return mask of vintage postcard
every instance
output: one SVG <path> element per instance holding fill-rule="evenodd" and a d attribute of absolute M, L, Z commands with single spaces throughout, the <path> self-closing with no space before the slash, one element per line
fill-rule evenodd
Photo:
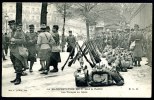
<path fill-rule="evenodd" d="M 152 3 L 87 3 L 71 3 L 65 2 L 61 3 L 47 2 L 3 2 L 2 5 L 2 76 L 2 97 L 90 97 L 111 98 L 115 97 L 118 98 L 128 97 L 152 98 L 152 21 Z"/>

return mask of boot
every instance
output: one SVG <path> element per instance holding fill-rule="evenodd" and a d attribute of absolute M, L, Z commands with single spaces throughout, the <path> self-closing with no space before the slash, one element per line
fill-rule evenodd
<path fill-rule="evenodd" d="M 32 67 L 30 67 L 29 72 L 33 72 Z"/>
<path fill-rule="evenodd" d="M 29 72 L 33 72 L 32 68 L 31 70 L 30 68 Z"/>
<path fill-rule="evenodd" d="M 17 78 L 17 74 L 16 73 L 16 78 L 13 80 L 9 82 L 14 83 L 15 82 Z"/>
<path fill-rule="evenodd" d="M 58 69 L 55 69 L 54 67 L 54 69 L 49 72 L 58 72 Z"/>
<path fill-rule="evenodd" d="M 14 83 L 16 81 L 16 77 L 14 80 L 13 80 L 9 82 Z"/>
<path fill-rule="evenodd" d="M 48 70 L 46 70 L 41 73 L 39 74 L 43 74 L 47 75 L 48 74 Z"/>
<path fill-rule="evenodd" d="M 139 68 L 141 65 L 139 60 L 138 63 Z"/>
<path fill-rule="evenodd" d="M 15 82 L 14 81 L 14 85 L 17 85 L 21 83 L 21 73 L 17 73 L 17 78 Z"/>
<path fill-rule="evenodd" d="M 137 66 L 137 61 L 134 61 L 135 65 L 133 66 Z"/>
<path fill-rule="evenodd" d="M 21 75 L 22 76 L 26 76 L 29 75 L 25 72 L 22 72 Z"/>
<path fill-rule="evenodd" d="M 57 68 L 58 64 L 59 63 L 55 63 L 54 67 L 53 65 L 54 69 L 49 72 L 58 72 L 58 66 Z"/>
<path fill-rule="evenodd" d="M 30 63 L 30 70 L 28 71 L 33 72 L 32 68 L 34 63 L 32 60 Z"/>
<path fill-rule="evenodd" d="M 42 67 L 37 71 L 43 71 L 44 69 Z"/>

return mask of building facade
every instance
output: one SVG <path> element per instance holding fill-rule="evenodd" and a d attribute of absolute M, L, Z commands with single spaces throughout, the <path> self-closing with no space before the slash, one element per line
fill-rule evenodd
<path fill-rule="evenodd" d="M 34 24 L 35 28 L 35 31 L 38 31 L 40 28 L 40 19 L 42 3 L 38 2 L 33 3 L 29 2 L 23 2 L 22 9 L 22 19 L 23 29 L 26 33 L 29 29 L 29 25 L 32 24 Z M 2 28 L 3 32 L 6 32 L 6 26 L 7 28 L 7 32 L 9 31 L 9 27 L 6 25 L 9 20 L 15 20 L 16 14 L 16 2 L 5 2 L 3 3 L 2 4 Z M 48 3 L 47 10 L 47 25 L 50 26 L 51 29 L 54 24 L 59 25 L 59 31 L 60 35 L 62 34 L 63 20 L 63 19 L 59 13 L 58 13 L 56 8 L 54 4 Z M 85 23 L 80 20 L 68 19 L 66 19 L 65 32 L 66 35 L 68 35 L 68 31 L 71 30 L 73 31 L 74 35 L 81 34 L 81 35 L 86 33 L 85 30 Z M 8 20 L 5 19 L 6 14 L 8 16 Z"/>

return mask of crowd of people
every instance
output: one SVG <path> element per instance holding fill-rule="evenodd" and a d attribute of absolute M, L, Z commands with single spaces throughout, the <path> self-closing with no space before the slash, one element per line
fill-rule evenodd
<path fill-rule="evenodd" d="M 6 32 L 3 36 L 2 47 L 3 51 L 2 54 L 3 60 L 7 60 L 4 56 L 8 54 L 8 48 L 10 48 L 10 58 L 14 68 L 16 75 L 15 79 L 10 82 L 16 85 L 17 85 L 21 83 L 21 76 L 27 75 L 26 70 L 29 69 L 29 72 L 33 72 L 33 66 L 36 61 L 37 61 L 37 56 L 40 60 L 41 69 L 40 67 L 39 71 L 41 71 L 41 74 L 47 75 L 49 71 L 52 72 L 58 72 L 58 65 L 61 61 L 60 49 L 60 37 L 58 32 L 59 28 L 59 26 L 57 25 L 53 25 L 52 29 L 50 32 L 50 27 L 45 24 L 42 24 L 40 30 L 37 32 L 33 31 L 35 30 L 35 26 L 33 24 L 29 25 L 29 32 L 25 33 L 22 29 L 22 24 L 16 24 L 15 20 L 12 20 L 8 22 L 11 30 L 10 38 Z M 145 55 L 148 59 L 148 65 L 151 66 L 152 62 L 152 28 L 151 26 L 147 27 L 144 29 L 139 29 L 139 25 L 136 24 L 133 29 L 130 30 L 128 29 L 124 31 L 115 31 L 110 33 L 106 32 L 102 34 L 101 38 L 102 46 L 103 50 L 107 44 L 111 45 L 113 49 L 117 47 L 122 48 L 129 50 L 130 45 L 134 40 L 135 42 L 135 47 L 133 50 L 132 49 L 135 66 L 141 66 L 140 61 L 142 61 L 143 51 L 147 53 Z M 67 41 L 67 52 L 71 52 L 71 59 L 73 59 L 75 51 L 76 40 L 75 36 L 72 35 L 72 31 L 69 31 L 69 35 L 65 40 L 66 43 Z M 19 48 L 20 49 L 24 49 L 22 48 L 27 48 L 27 51 L 26 51 L 20 52 Z M 20 53 L 25 53 L 25 55 L 28 51 L 27 55 L 28 56 L 24 56 Z M 52 70 L 50 70 L 50 66 L 54 66 Z"/>
<path fill-rule="evenodd" d="M 136 59 L 139 63 L 140 66 L 140 62 L 142 59 L 140 58 L 145 57 L 147 57 L 148 61 L 148 63 L 146 65 L 152 66 L 152 27 L 151 25 L 145 28 L 146 29 L 141 29 L 140 30 L 139 25 L 135 24 L 134 27 L 134 29 L 128 29 L 115 31 L 107 32 L 103 32 L 101 35 L 100 33 L 98 36 L 96 32 L 96 37 L 94 38 L 98 39 L 96 38 L 101 38 L 102 41 L 100 41 L 102 45 L 102 49 L 101 53 L 107 44 L 112 46 L 112 49 L 115 49 L 116 47 L 121 48 L 132 51 L 133 53 L 134 59 Z M 135 48 L 132 50 L 130 50 L 130 46 L 133 41 L 134 43 L 134 40 L 136 45 Z"/>
<path fill-rule="evenodd" d="M 57 25 L 53 25 L 52 29 L 50 32 L 50 27 L 45 24 L 42 24 L 40 30 L 37 32 L 33 31 L 35 30 L 35 28 L 33 24 L 29 25 L 29 32 L 24 33 L 22 29 L 22 24 L 19 23 L 18 25 L 15 21 L 16 20 L 12 20 L 8 22 L 11 30 L 10 37 L 7 33 L 3 35 L 3 42 L 2 44 L 3 48 L 2 52 L 3 58 L 3 60 L 7 60 L 5 57 L 5 55 L 7 55 L 8 50 L 8 46 L 10 50 L 10 58 L 14 68 L 16 75 L 15 79 L 9 82 L 16 84 L 14 85 L 17 85 L 21 83 L 21 76 L 23 76 L 27 75 L 26 70 L 29 69 L 29 72 L 33 72 L 33 66 L 37 59 L 38 57 L 40 60 L 40 62 L 41 68 L 38 70 L 42 72 L 39 74 L 43 74 L 47 75 L 49 71 L 52 72 L 58 72 L 58 63 L 61 62 L 61 58 L 60 53 L 61 50 L 60 45 L 60 37 L 58 32 L 59 28 L 59 26 Z M 75 49 L 74 44 L 76 43 L 76 39 L 75 38 L 72 34 L 72 31 L 69 31 L 69 35 L 66 40 L 66 41 L 68 45 L 67 52 L 70 52 L 71 54 L 71 58 L 72 60 L 74 55 Z M 50 71 L 50 66 L 53 66 L 53 69 L 51 70 Z M 5 50 L 5 54 L 4 53 Z"/>

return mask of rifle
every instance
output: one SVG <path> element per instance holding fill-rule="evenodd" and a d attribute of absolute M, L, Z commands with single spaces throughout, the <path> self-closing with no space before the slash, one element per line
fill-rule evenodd
<path fill-rule="evenodd" d="M 89 48 L 88 51 L 91 59 L 94 65 L 95 63 L 96 65 L 96 62 Z M 86 46 L 89 47 L 89 46 L 86 42 Z"/>
<path fill-rule="evenodd" d="M 98 56 L 96 49 L 95 51 L 95 47 L 92 45 L 91 41 L 86 42 L 88 43 L 91 50 L 91 54 L 92 54 L 97 64 L 98 63 L 102 60 L 99 58 L 99 54 Z"/>
<path fill-rule="evenodd" d="M 78 53 L 76 55 L 68 64 L 69 68 L 73 63 L 75 63 L 78 58 L 79 58 L 80 52 L 78 50 Z M 83 44 L 81 48 L 85 47 L 84 46 L 84 44 Z M 84 50 L 85 52 L 85 49 Z"/>
<path fill-rule="evenodd" d="M 96 66 L 90 62 L 83 51 L 82 50 L 79 44 L 77 42 L 77 44 L 79 48 L 79 49 L 88 63 L 89 63 L 92 68 Z"/>
<path fill-rule="evenodd" d="M 73 53 L 73 48 L 71 51 L 71 52 L 70 52 L 68 57 L 61 69 L 63 72 L 63 70 L 69 59 L 71 55 L 72 51 Z"/>

